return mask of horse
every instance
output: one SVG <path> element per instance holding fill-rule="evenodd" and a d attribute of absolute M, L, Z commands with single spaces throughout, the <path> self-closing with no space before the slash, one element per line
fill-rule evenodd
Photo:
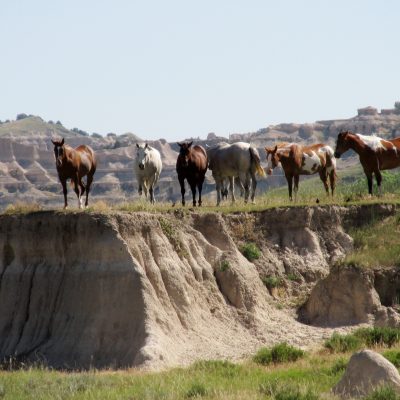
<path fill-rule="evenodd" d="M 293 143 L 281 143 L 273 147 L 265 147 L 268 162 L 267 169 L 268 176 L 272 174 L 272 170 L 281 163 L 283 169 L 288 183 L 289 197 L 290 201 L 293 200 L 292 195 L 293 179 L 294 182 L 295 199 L 298 191 L 299 175 L 311 175 L 319 172 L 320 178 L 324 185 L 327 195 L 329 194 L 328 176 L 332 197 L 334 194 L 336 179 L 336 162 L 333 150 L 330 146 L 320 143 L 307 146 L 303 146 Z"/>
<path fill-rule="evenodd" d="M 251 199 L 254 203 L 256 185 L 257 187 L 256 175 L 265 176 L 265 172 L 261 166 L 260 158 L 257 149 L 253 147 L 248 143 L 240 142 L 231 144 L 221 143 L 206 150 L 209 158 L 209 167 L 216 183 L 217 197 L 217 206 L 219 206 L 221 201 L 221 191 L 225 191 L 225 181 L 228 177 L 232 202 L 233 204 L 236 200 L 234 190 L 236 176 L 244 188 L 244 199 L 247 204 L 250 193 L 250 182 L 252 186 Z"/>
<path fill-rule="evenodd" d="M 193 142 L 185 142 L 183 143 L 178 143 L 180 149 L 177 160 L 176 169 L 181 189 L 182 205 L 185 206 L 185 179 L 187 180 L 192 192 L 193 200 L 193 206 L 196 207 L 196 185 L 199 193 L 198 198 L 198 206 L 202 205 L 201 193 L 207 169 L 208 161 L 207 153 L 203 147 L 199 145 L 192 146 Z"/>
<path fill-rule="evenodd" d="M 155 204 L 154 188 L 159 178 L 162 168 L 162 163 L 160 154 L 158 150 L 150 146 L 146 143 L 145 145 L 140 145 L 136 143 L 137 152 L 134 167 L 136 178 L 139 186 L 138 190 L 140 197 L 144 191 L 146 199 L 149 191 L 150 199 L 150 203 Z"/>
<path fill-rule="evenodd" d="M 335 157 L 340 158 L 343 153 L 350 149 L 354 150 L 359 155 L 359 159 L 362 166 L 368 182 L 368 189 L 369 195 L 372 195 L 373 175 L 374 173 L 377 183 L 379 194 L 382 194 L 381 184 L 382 180 L 381 170 L 393 169 L 400 166 L 400 138 L 397 138 L 389 140 L 383 139 L 377 136 L 368 136 L 355 133 L 348 131 L 341 131 L 338 135 L 335 152 Z"/>
<path fill-rule="evenodd" d="M 95 153 L 91 147 L 86 145 L 81 145 L 74 149 L 64 143 L 64 138 L 60 141 L 52 140 L 54 147 L 54 152 L 56 163 L 56 167 L 59 179 L 62 185 L 64 197 L 64 209 L 68 208 L 67 195 L 67 180 L 70 179 L 78 199 L 78 207 L 82 209 L 82 197 L 86 190 L 86 196 L 85 207 L 88 207 L 88 196 L 96 169 L 97 163 Z M 82 181 L 83 176 L 87 176 L 86 186 Z"/>

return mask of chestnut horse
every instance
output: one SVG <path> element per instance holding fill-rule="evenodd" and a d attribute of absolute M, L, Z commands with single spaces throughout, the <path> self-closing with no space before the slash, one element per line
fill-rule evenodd
<path fill-rule="evenodd" d="M 329 195 L 329 183 L 332 195 L 333 197 L 336 183 L 336 161 L 334 157 L 333 149 L 329 146 L 321 143 L 307 146 L 303 146 L 292 143 L 282 143 L 272 147 L 265 147 L 268 162 L 267 173 L 271 175 L 273 169 L 281 163 L 283 169 L 288 183 L 289 199 L 292 200 L 292 188 L 294 179 L 294 186 L 295 198 L 297 194 L 300 175 L 309 175 L 319 173 L 320 178 L 324 185 L 327 195 Z"/>
<path fill-rule="evenodd" d="M 193 141 L 187 143 L 178 143 L 180 150 L 177 160 L 176 169 L 181 189 L 182 201 L 182 205 L 185 206 L 185 179 L 187 180 L 191 189 L 193 198 L 193 206 L 196 206 L 196 185 L 199 191 L 198 206 L 202 206 L 201 194 L 204 180 L 207 169 L 208 161 L 207 153 L 203 147 L 198 145 L 192 146 Z"/>
<path fill-rule="evenodd" d="M 78 204 L 79 208 L 82 208 L 82 196 L 86 190 L 86 196 L 85 207 L 88 207 L 88 197 L 94 174 L 96 170 L 96 159 L 94 151 L 89 146 L 83 145 L 79 146 L 75 149 L 65 144 L 64 145 L 64 138 L 60 141 L 52 140 L 56 162 L 56 166 L 59 178 L 62 185 L 64 197 L 64 209 L 68 208 L 67 195 L 67 180 L 70 179 L 74 187 L 75 192 L 78 198 Z M 81 181 L 84 176 L 87 176 L 87 180 L 86 185 Z"/>
<path fill-rule="evenodd" d="M 400 138 L 388 140 L 383 139 L 377 136 L 367 136 L 347 131 L 343 131 L 338 134 L 335 153 L 335 158 L 340 158 L 343 153 L 350 149 L 354 150 L 358 155 L 368 182 L 368 192 L 372 196 L 373 176 L 374 173 L 377 182 L 379 194 L 382 194 L 381 184 L 382 180 L 381 170 L 393 169 L 400 166 Z"/>

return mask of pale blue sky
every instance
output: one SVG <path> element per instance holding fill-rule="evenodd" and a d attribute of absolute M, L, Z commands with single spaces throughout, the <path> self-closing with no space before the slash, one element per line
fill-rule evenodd
<path fill-rule="evenodd" d="M 101 133 L 131 131 L 146 139 L 164 138 L 176 140 L 191 136 L 204 137 L 209 132 L 225 135 L 231 133 L 252 131 L 278 122 L 311 122 L 321 119 L 353 117 L 358 107 L 373 105 L 379 108 L 390 108 L 400 97 L 400 53 L 399 38 L 400 2 L 395 0 L 378 1 L 364 0 L 247 1 L 223 0 L 180 1 L 78 0 L 0 0 L 0 120 L 13 118 L 20 112 L 42 116 L 46 120 L 61 120 L 66 127 Z"/>

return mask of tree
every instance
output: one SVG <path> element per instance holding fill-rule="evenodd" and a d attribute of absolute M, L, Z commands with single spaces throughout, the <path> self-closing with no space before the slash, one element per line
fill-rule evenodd
<path fill-rule="evenodd" d="M 19 113 L 21 114 L 17 114 L 16 119 L 17 120 L 21 120 L 29 117 L 28 116 L 28 115 L 24 113 Z"/>

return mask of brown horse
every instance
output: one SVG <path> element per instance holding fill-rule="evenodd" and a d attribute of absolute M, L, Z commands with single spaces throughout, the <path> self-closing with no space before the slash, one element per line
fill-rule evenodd
<path fill-rule="evenodd" d="M 386 140 L 376 136 L 369 136 L 358 134 L 348 131 L 343 131 L 338 134 L 335 153 L 335 158 L 340 158 L 343 153 L 350 149 L 354 150 L 358 155 L 368 182 L 368 192 L 372 196 L 373 176 L 374 173 L 378 186 L 379 194 L 382 193 L 381 185 L 382 179 L 381 170 L 393 169 L 400 166 L 400 138 L 396 138 L 391 140 Z"/>
<path fill-rule="evenodd" d="M 96 170 L 96 159 L 94 151 L 89 146 L 83 145 L 79 146 L 75 149 L 65 144 L 64 145 L 64 138 L 60 141 L 56 141 L 52 140 L 56 162 L 56 166 L 59 178 L 63 188 L 64 200 L 65 204 L 64 209 L 68 208 L 67 197 L 67 181 L 69 178 L 74 186 L 75 192 L 78 198 L 78 204 L 79 208 L 82 208 L 82 196 L 86 190 L 86 196 L 85 207 L 88 207 L 88 197 L 94 174 Z M 86 185 L 81 181 L 84 176 L 87 176 L 87 180 Z"/>
<path fill-rule="evenodd" d="M 177 159 L 176 170 L 178 174 L 178 179 L 181 187 L 182 203 L 183 207 L 185 204 L 185 179 L 187 180 L 191 189 L 193 197 L 193 206 L 196 206 L 196 185 L 199 192 L 198 206 L 202 205 L 201 195 L 203 183 L 204 181 L 208 163 L 208 158 L 205 150 L 202 146 L 196 145 L 192 147 L 192 142 L 187 143 L 177 143 L 180 147 L 180 151 Z"/>
<path fill-rule="evenodd" d="M 331 193 L 333 197 L 336 181 L 336 161 L 334 157 L 333 150 L 330 146 L 321 143 L 307 146 L 303 146 L 292 143 L 282 143 L 272 147 L 265 147 L 268 162 L 267 173 L 271 175 L 273 169 L 281 163 L 283 169 L 288 183 L 289 197 L 292 201 L 292 188 L 294 179 L 294 184 L 295 198 L 297 194 L 300 175 L 309 175 L 319 173 L 320 178 L 324 185 L 327 195 L 329 195 L 329 185 L 330 183 Z"/>

